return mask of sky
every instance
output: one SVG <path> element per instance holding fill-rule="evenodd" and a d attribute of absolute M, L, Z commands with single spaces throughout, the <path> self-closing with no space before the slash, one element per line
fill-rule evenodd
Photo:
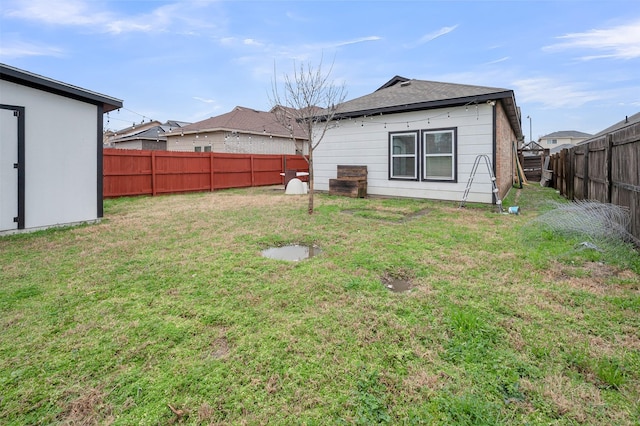
<path fill-rule="evenodd" d="M 266 111 L 272 107 L 272 87 L 302 64 L 330 72 L 330 80 L 346 88 L 348 100 L 369 94 L 397 75 L 407 78 L 512 89 L 522 114 L 522 130 L 527 140 L 565 129 L 594 134 L 640 111 L 640 0 L 618 0 L 384 1 L 250 1 L 198 0 L 172 1 L 150 0 L 0 0 L 0 62 L 5 64 L 122 100 L 124 107 L 105 116 L 105 127 L 115 131 L 146 120 L 195 122 L 231 111 L 236 105 Z"/>

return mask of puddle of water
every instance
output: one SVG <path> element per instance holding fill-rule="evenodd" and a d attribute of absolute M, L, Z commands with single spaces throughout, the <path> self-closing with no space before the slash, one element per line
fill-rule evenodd
<path fill-rule="evenodd" d="M 318 247 L 301 245 L 288 245 L 290 246 L 276 247 L 267 249 L 262 251 L 262 256 L 272 259 L 290 261 L 299 261 L 307 259 L 317 255 L 321 253 L 321 251 Z"/>
<path fill-rule="evenodd" d="M 384 284 L 386 288 L 393 292 L 399 293 L 409 291 L 411 288 L 411 284 L 408 280 L 393 278 L 383 280 L 383 284 Z"/>

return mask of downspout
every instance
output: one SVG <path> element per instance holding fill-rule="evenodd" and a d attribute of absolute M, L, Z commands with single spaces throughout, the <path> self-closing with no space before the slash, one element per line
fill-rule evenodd
<path fill-rule="evenodd" d="M 493 137 L 492 144 L 492 160 L 493 174 L 496 179 L 496 185 L 498 184 L 497 173 L 496 161 L 497 157 L 497 137 L 496 132 L 497 128 L 496 105 L 496 100 L 491 101 L 492 115 L 492 139 Z M 496 194 L 492 193 L 492 204 L 496 204 Z M 498 192 L 500 189 L 498 186 Z"/>

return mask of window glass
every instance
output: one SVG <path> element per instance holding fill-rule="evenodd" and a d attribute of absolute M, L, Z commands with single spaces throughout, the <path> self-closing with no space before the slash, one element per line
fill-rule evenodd
<path fill-rule="evenodd" d="M 424 167 L 423 178 L 426 180 L 455 180 L 455 134 L 453 130 L 445 130 L 441 131 L 426 131 L 423 133 L 424 155 Z"/>
<path fill-rule="evenodd" d="M 452 175 L 452 163 L 450 157 L 426 157 L 426 178 L 431 179 L 450 179 Z"/>
<path fill-rule="evenodd" d="M 396 155 L 400 154 L 409 155 L 414 155 L 416 146 L 415 141 L 415 135 L 411 134 L 412 135 L 394 135 L 393 139 L 393 154 Z"/>
<path fill-rule="evenodd" d="M 426 133 L 426 154 L 435 154 L 442 153 L 451 154 L 453 151 L 453 140 L 451 131 L 444 133 Z"/>
<path fill-rule="evenodd" d="M 392 134 L 390 142 L 390 177 L 394 178 L 413 179 L 417 179 L 418 175 L 417 170 L 417 133 L 413 132 L 412 133 Z"/>
<path fill-rule="evenodd" d="M 414 158 L 393 158 L 393 170 L 394 172 L 393 177 L 407 177 L 414 178 L 416 174 L 415 171 L 415 162 Z"/>

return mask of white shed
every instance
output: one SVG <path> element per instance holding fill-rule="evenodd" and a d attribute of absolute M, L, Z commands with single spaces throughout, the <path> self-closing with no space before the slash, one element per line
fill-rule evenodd
<path fill-rule="evenodd" d="M 462 200 L 475 160 L 480 154 L 489 159 L 501 198 L 510 190 L 514 173 L 514 146 L 522 137 L 520 113 L 513 90 L 506 89 L 417 80 L 397 76 L 372 93 L 337 105 L 335 121 L 314 152 L 315 190 L 329 191 L 329 180 L 336 177 L 337 165 L 354 165 L 367 166 L 368 175 L 367 194 L 374 195 L 422 198 L 457 201 Z M 469 202 L 494 203 L 491 179 L 485 162 L 478 169 L 468 197 Z"/>
<path fill-rule="evenodd" d="M 122 107 L 122 101 L 0 63 L 0 234 L 96 221 L 103 216 L 103 182 L 102 178 L 103 128 L 103 114 Z"/>

